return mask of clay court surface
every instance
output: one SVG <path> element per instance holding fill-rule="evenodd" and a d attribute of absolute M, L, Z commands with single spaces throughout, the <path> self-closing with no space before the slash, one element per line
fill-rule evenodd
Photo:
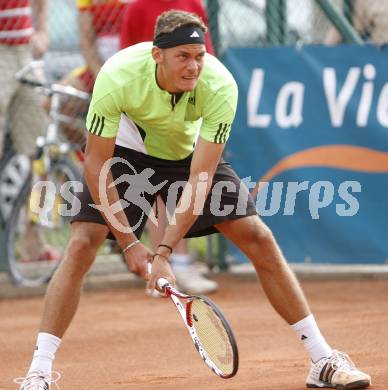
<path fill-rule="evenodd" d="M 292 390 L 303 389 L 309 363 L 307 355 L 291 330 L 274 312 L 265 298 L 261 288 L 254 280 L 237 279 L 230 276 L 218 277 L 222 289 L 211 297 L 217 302 L 231 322 L 239 345 L 240 359 L 240 368 L 236 377 L 228 380 L 219 379 L 201 362 L 170 300 L 150 298 L 139 288 L 84 293 L 80 308 L 57 356 L 55 368 L 62 373 L 61 389 L 83 390 L 112 389 L 161 389 L 165 390 L 218 389 Z M 348 352 L 359 367 L 371 374 L 374 381 L 372 389 L 388 390 L 388 280 L 347 281 L 306 281 L 302 283 L 322 330 L 331 344 L 337 348 Z M 12 383 L 12 378 L 23 374 L 30 360 L 43 302 L 41 298 L 0 301 L 0 389 L 17 389 Z"/>

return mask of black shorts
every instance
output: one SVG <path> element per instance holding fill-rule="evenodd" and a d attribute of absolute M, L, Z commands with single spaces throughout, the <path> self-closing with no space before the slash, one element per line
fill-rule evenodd
<path fill-rule="evenodd" d="M 136 236 L 140 238 L 147 220 L 147 212 L 154 203 L 157 196 L 161 196 L 171 215 L 181 195 L 184 184 L 188 181 L 192 155 L 182 160 L 172 161 L 155 158 L 133 150 L 116 145 L 114 156 L 126 161 L 115 163 L 111 168 L 112 174 L 115 181 L 120 178 L 121 183 L 115 185 L 121 199 L 125 199 L 123 206 L 130 225 L 133 229 Z M 241 181 L 230 165 L 222 159 L 219 164 L 213 178 L 212 188 L 207 198 L 202 212 L 188 232 L 185 238 L 203 236 L 218 232 L 214 225 L 230 220 L 238 219 L 243 217 L 257 214 L 254 201 L 245 185 L 241 185 Z M 104 219 L 98 210 L 89 204 L 94 204 L 84 178 L 83 179 L 83 192 L 76 194 L 81 203 L 80 212 L 72 218 L 71 222 L 78 221 L 106 224 Z M 131 182 L 131 178 L 135 178 L 135 172 L 146 180 Z M 114 238 L 111 233 L 107 238 Z"/>

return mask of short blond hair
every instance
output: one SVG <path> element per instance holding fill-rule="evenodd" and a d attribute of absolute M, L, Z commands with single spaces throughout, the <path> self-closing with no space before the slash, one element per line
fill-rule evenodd
<path fill-rule="evenodd" d="M 154 32 L 154 38 L 163 33 L 170 33 L 181 27 L 198 27 L 205 33 L 207 32 L 207 28 L 201 18 L 197 14 L 179 10 L 170 10 L 162 13 L 157 19 Z"/>

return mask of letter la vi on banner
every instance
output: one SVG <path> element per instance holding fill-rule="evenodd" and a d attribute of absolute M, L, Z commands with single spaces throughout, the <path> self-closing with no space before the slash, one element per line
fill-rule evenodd
<path fill-rule="evenodd" d="M 273 231 L 288 260 L 294 262 L 337 263 L 384 263 L 388 261 L 388 111 L 388 47 L 342 45 L 335 47 L 311 46 L 298 49 L 289 47 L 238 49 L 229 49 L 223 60 L 239 84 L 239 103 L 236 118 L 228 145 L 227 158 L 231 161 L 240 177 L 245 179 L 255 197 L 258 212 Z M 240 255 L 234 250 L 235 258 L 241 259 Z"/>

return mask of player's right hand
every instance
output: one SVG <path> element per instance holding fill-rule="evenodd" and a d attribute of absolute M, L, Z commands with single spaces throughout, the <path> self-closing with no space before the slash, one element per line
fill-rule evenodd
<path fill-rule="evenodd" d="M 153 254 L 151 250 L 141 243 L 135 245 L 124 252 L 124 257 L 130 271 L 140 276 L 145 280 L 148 280 L 148 276 L 147 267 L 148 262 L 152 260 Z"/>

